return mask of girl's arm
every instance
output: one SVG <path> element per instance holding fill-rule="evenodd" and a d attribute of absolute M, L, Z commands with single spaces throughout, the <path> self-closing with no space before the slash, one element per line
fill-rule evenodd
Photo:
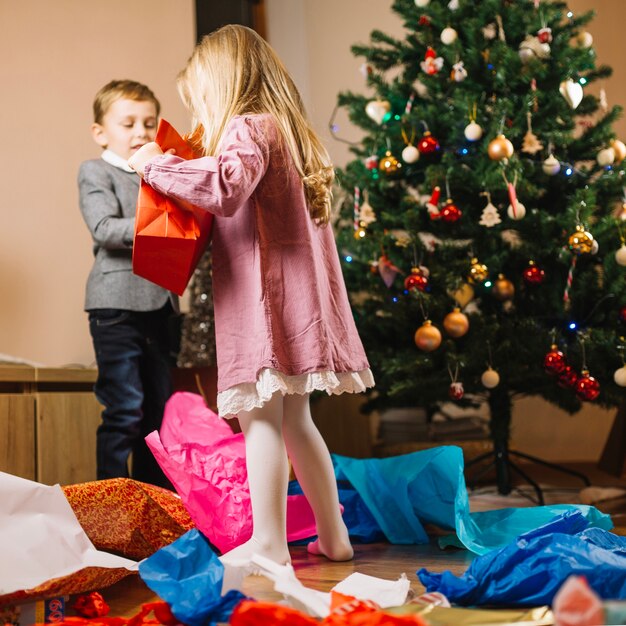
<path fill-rule="evenodd" d="M 100 247 L 108 249 L 132 249 L 134 232 L 134 217 L 128 218 L 123 217 L 111 178 L 99 162 L 100 161 L 85 161 L 80 167 L 78 178 L 80 208 L 84 219 L 91 233 L 93 241 Z"/>
<path fill-rule="evenodd" d="M 250 197 L 266 171 L 269 159 L 269 150 L 260 133 L 254 132 L 253 123 L 249 118 L 235 118 L 231 123 L 222 142 L 218 156 L 186 160 L 174 155 L 161 155 L 151 159 L 144 167 L 144 180 L 156 190 L 165 195 L 194 205 L 218 216 L 228 217 L 234 214 Z"/>

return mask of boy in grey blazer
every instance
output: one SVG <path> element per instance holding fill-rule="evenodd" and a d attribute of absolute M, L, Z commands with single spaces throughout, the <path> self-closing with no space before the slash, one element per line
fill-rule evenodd
<path fill-rule="evenodd" d="M 165 403 L 172 391 L 170 372 L 171 360 L 169 320 L 178 309 L 177 296 L 132 273 L 132 250 L 139 177 L 127 166 L 127 161 L 138 148 L 155 138 L 160 104 L 149 87 L 133 81 L 123 80 L 109 82 L 95 95 L 92 137 L 104 149 L 101 158 L 82 162 L 78 177 L 81 213 L 92 235 L 95 260 L 87 282 L 85 304 L 98 367 L 98 377 L 95 387 L 96 396 L 103 405 L 102 422 L 97 431 L 97 478 L 131 477 L 137 480 L 163 486 L 170 486 L 144 441 L 147 434 L 160 427 Z M 132 472 L 127 468 L 132 451 Z"/>

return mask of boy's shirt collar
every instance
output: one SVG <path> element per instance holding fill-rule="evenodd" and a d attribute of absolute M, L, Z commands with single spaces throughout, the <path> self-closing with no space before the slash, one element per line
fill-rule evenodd
<path fill-rule="evenodd" d="M 106 149 L 101 153 L 101 158 L 108 163 L 118 168 L 130 173 L 134 173 L 133 169 L 129 167 L 128 162 L 113 151 Z"/>

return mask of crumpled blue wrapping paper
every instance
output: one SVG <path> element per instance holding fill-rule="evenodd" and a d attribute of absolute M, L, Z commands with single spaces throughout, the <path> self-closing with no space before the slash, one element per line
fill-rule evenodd
<path fill-rule="evenodd" d="M 148 587 L 170 606 L 172 612 L 180 622 L 189 626 L 211 626 L 219 622 L 227 622 L 234 608 L 245 596 L 238 591 L 232 590 L 222 597 L 221 593 L 224 568 L 205 537 L 196 529 L 192 529 L 171 544 L 159 550 L 139 564 L 139 574 Z"/>
<path fill-rule="evenodd" d="M 511 605 L 530 606 L 551 604 L 555 594 L 570 575 L 584 575 L 590 585 L 600 597 L 607 599 L 626 599 L 626 537 L 621 537 L 597 527 L 589 527 L 590 521 L 579 511 L 572 510 L 566 512 L 551 522 L 520 536 L 505 547 L 476 558 L 462 576 L 456 576 L 450 572 L 434 573 L 422 568 L 416 573 L 428 592 L 436 591 L 444 594 L 452 603 L 462 605 Z"/>
<path fill-rule="evenodd" d="M 463 473 L 464 464 L 462 450 L 456 446 L 443 446 L 395 457 L 359 459 L 333 455 L 336 477 L 339 484 L 347 480 L 360 497 L 387 539 L 394 544 L 427 544 L 429 540 L 423 525 L 429 523 L 455 532 L 456 536 L 440 539 L 441 546 L 452 545 L 466 548 L 477 554 L 484 554 L 507 545 L 515 537 L 545 524 L 567 511 L 579 511 L 588 521 L 589 525 L 609 529 L 613 526 L 610 516 L 603 514 L 594 507 L 583 505 L 557 505 L 522 508 L 510 508 L 484 512 L 470 513 L 468 496 Z"/>

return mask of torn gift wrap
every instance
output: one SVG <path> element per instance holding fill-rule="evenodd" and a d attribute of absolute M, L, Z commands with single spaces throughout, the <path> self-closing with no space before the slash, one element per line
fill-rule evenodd
<path fill-rule="evenodd" d="M 243 433 L 233 433 L 228 423 L 207 407 L 201 396 L 187 392 L 177 392 L 167 401 L 160 430 L 150 433 L 146 438 L 146 442 L 164 472 L 175 488 L 196 526 L 222 554 L 246 541 L 252 535 L 252 518 L 245 457 L 245 446 Z M 287 536 L 289 541 L 298 541 L 316 535 L 314 515 L 306 498 L 300 494 L 287 498 Z"/>
<path fill-rule="evenodd" d="M 133 561 L 96 550 L 80 525 L 59 485 L 48 486 L 0 472 L 0 553 L 2 557 L 2 566 L 0 570 L 0 606 L 30 599 L 68 595 L 105 587 L 136 571 L 138 565 Z"/>

